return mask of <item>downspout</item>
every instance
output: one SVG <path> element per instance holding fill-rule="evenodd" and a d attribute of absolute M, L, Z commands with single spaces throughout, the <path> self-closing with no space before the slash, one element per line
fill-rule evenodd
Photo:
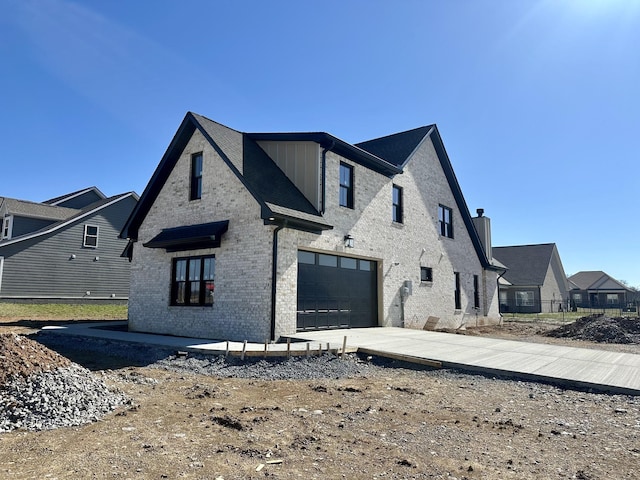
<path fill-rule="evenodd" d="M 323 214 L 325 213 L 326 187 L 326 183 L 325 179 L 326 175 L 326 156 L 327 152 L 334 148 L 335 144 L 335 140 L 331 140 L 331 142 L 328 147 L 323 147 L 322 153 L 321 166 L 321 197 L 322 207 L 320 213 Z"/>
<path fill-rule="evenodd" d="M 499 282 L 505 273 L 506 275 L 507 270 L 502 270 L 502 273 L 499 274 L 496 280 L 498 296 L 498 302 L 500 321 L 500 326 L 502 326 L 503 322 L 503 315 L 501 311 L 500 310 L 500 284 Z"/>
<path fill-rule="evenodd" d="M 276 306 L 276 294 L 277 290 L 276 286 L 277 280 L 278 247 L 278 234 L 286 225 L 286 220 L 282 225 L 278 225 L 273 232 L 273 238 L 272 245 L 273 249 L 272 254 L 272 273 L 271 296 L 271 327 L 270 332 L 271 340 L 275 341 Z"/>

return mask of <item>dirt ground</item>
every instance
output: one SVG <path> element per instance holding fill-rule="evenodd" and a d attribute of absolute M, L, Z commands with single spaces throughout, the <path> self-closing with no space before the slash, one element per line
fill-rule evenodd
<path fill-rule="evenodd" d="M 0 478 L 39 479 L 129 478 L 134 479 L 374 479 L 445 479 L 532 479 L 573 478 L 585 480 L 617 478 L 640 478 L 640 398 L 569 390 L 555 386 L 478 376 L 443 370 L 418 370 L 401 367 L 376 369 L 366 378 L 271 381 L 208 377 L 129 364 L 115 354 L 107 359 L 70 351 L 61 353 L 88 368 L 133 398 L 133 405 L 124 407 L 98 422 L 79 427 L 37 432 L 17 431 L 0 434 Z M 607 344 L 543 336 L 556 324 L 507 322 L 502 327 L 480 327 L 465 332 L 470 335 L 482 335 L 591 348 L 599 348 L 640 354 L 640 344 Z M 0 333 L 14 331 L 27 336 L 45 323 L 0 319 Z"/>

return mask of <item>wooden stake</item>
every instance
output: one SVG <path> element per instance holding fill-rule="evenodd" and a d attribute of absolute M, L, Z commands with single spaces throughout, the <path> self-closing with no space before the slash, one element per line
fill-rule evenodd
<path fill-rule="evenodd" d="M 345 355 L 346 346 L 347 342 L 347 336 L 344 336 L 343 341 L 342 351 L 341 354 L 341 359 L 344 359 Z"/>
<path fill-rule="evenodd" d="M 306 346 L 306 356 L 309 357 L 310 355 L 310 343 L 307 343 Z"/>
<path fill-rule="evenodd" d="M 265 340 L 264 345 L 264 356 L 265 360 L 267 358 L 268 342 L 269 341 Z"/>
<path fill-rule="evenodd" d="M 290 358 L 291 338 L 287 338 L 287 358 Z"/>
<path fill-rule="evenodd" d="M 245 340 L 243 344 L 243 348 L 242 351 L 241 360 L 244 360 L 246 351 L 247 344 L 247 340 Z"/>
<path fill-rule="evenodd" d="M 226 341 L 226 351 L 225 356 L 226 358 L 229 354 L 230 347 L 229 346 L 229 341 Z"/>

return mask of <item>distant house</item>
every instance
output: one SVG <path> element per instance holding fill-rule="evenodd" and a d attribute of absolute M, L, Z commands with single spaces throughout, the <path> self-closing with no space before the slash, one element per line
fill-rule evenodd
<path fill-rule="evenodd" d="M 501 313 L 531 313 L 554 312 L 566 307 L 568 298 L 568 287 L 566 275 L 555 243 L 546 244 L 494 247 L 492 251 L 495 258 L 509 269 L 500 277 L 499 286 L 500 309 Z"/>
<path fill-rule="evenodd" d="M 602 271 L 581 271 L 569 277 L 571 304 L 573 307 L 606 309 L 607 308 L 624 308 L 628 303 L 636 298 L 636 293 L 628 287 Z"/>
<path fill-rule="evenodd" d="M 42 202 L 35 202 L 0 197 L 0 217 L 2 229 L 0 233 L 0 301 L 57 301 L 68 302 L 127 301 L 129 289 L 130 263 L 120 255 L 128 242 L 119 238 L 119 233 L 138 200 L 138 196 L 133 191 L 107 198 L 96 186 L 85 189 Z"/>
<path fill-rule="evenodd" d="M 184 118 L 121 234 L 131 241 L 128 253 L 133 258 L 129 310 L 129 330 L 197 337 L 257 341 L 274 340 L 297 331 L 337 328 L 386 326 L 423 328 L 426 324 L 457 328 L 471 322 L 498 323 L 497 275 L 500 269 L 489 263 L 435 124 L 352 145 L 328 133 L 243 133 L 190 112 Z"/>

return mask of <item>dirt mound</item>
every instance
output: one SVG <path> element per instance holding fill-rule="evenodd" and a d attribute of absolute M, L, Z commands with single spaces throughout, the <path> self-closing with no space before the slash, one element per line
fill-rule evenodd
<path fill-rule="evenodd" d="M 4 385 L 8 381 L 14 378 L 21 377 L 27 377 L 33 374 L 50 371 L 60 367 L 66 367 L 71 364 L 70 360 L 34 341 L 23 336 L 11 333 L 7 334 L 0 334 L 0 386 Z"/>
<path fill-rule="evenodd" d="M 599 314 L 580 318 L 576 321 L 547 332 L 546 335 L 550 337 L 561 338 L 568 338 L 605 343 L 630 344 L 640 344 L 640 318 L 618 317 L 612 318 Z"/>

